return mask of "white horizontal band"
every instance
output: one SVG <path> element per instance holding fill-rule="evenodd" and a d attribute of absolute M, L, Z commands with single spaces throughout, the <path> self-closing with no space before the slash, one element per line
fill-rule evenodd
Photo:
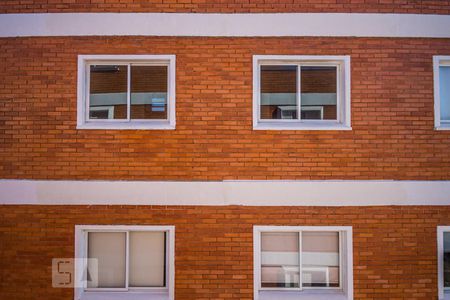
<path fill-rule="evenodd" d="M 108 36 L 131 36 L 135 35 L 150 36 L 296 36 L 344 36 L 367 37 L 415 37 L 450 38 L 450 15 L 388 14 L 336 13 L 300 13 L 226 14 L 184 13 L 44 13 L 42 14 L 0 14 L 0 37 L 41 36 L 87 36 L 91 35 Z"/>
<path fill-rule="evenodd" d="M 0 180 L 0 204 L 16 204 L 73 205 L 77 204 L 122 205 L 236 205 L 263 206 L 358 206 L 381 205 L 450 205 L 450 181 L 293 181 L 229 181 L 207 182 L 135 181 L 62 181 L 40 180 Z"/>

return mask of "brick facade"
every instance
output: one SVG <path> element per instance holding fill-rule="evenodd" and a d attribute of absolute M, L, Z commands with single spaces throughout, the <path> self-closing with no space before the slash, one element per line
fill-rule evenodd
<path fill-rule="evenodd" d="M 13 13 L 80 12 L 151 12 L 220 13 L 249 13 L 298 12 L 336 12 L 381 13 L 407 13 L 430 14 L 448 14 L 450 10 L 450 1 L 444 0 L 312 0 L 290 1 L 266 0 L 232 0 L 228 1 L 184 0 L 174 0 L 170 1 L 152 0 L 148 1 L 142 0 L 39 0 L 32 1 L 13 0 L 4 0 L 0 5 L 0 13 Z"/>
<path fill-rule="evenodd" d="M 450 55 L 450 39 L 411 38 L 297 37 L 256 37 L 252 38 L 119 36 L 113 37 L 78 37 L 0 38 L 0 179 L 209 181 L 214 180 L 450 180 L 450 131 L 434 131 L 433 55 Z M 0 205 L 0 299 L 73 299 L 73 289 L 51 288 L 51 259 L 74 256 L 74 226 L 83 224 L 108 225 L 175 225 L 175 300 L 253 299 L 253 225 L 292 225 L 353 226 L 354 300 L 436 300 L 438 295 L 436 232 L 437 225 L 450 225 L 450 206 L 284 207 L 245 206 L 19 205 Z M 82 54 L 176 54 L 176 130 L 77 130 L 77 57 Z M 351 131 L 261 131 L 252 129 L 252 55 L 349 55 L 351 59 Z M 450 14 L 450 1 L 370 0 L 251 1 L 245 0 L 219 1 L 57 0 L 8 0 L 0 2 L 0 13 L 96 12 L 260 13 L 324 12 Z M 136 91 L 146 91 L 150 83 L 135 81 Z M 104 84 L 100 78 L 92 90 L 104 93 Z M 165 83 L 161 81 L 149 89 L 157 93 Z M 126 106 L 118 107 L 116 113 L 126 115 Z M 115 84 L 117 91 L 124 91 L 125 85 Z M 150 115 L 140 110 L 139 116 Z M 270 91 L 282 86 L 277 83 Z M 30 195 L 41 191 L 27 191 Z"/>
<path fill-rule="evenodd" d="M 83 224 L 176 225 L 175 254 L 175 295 L 177 300 L 194 299 L 230 299 L 251 300 L 253 295 L 253 225 L 306 225 L 353 226 L 354 262 L 354 300 L 402 299 L 407 300 L 426 300 L 437 299 L 436 225 L 450 224 L 450 207 L 442 207 L 388 207 L 247 207 L 231 206 L 225 207 L 129 206 L 0 206 L 0 234 L 1 238 L 0 249 L 1 299 L 73 299 L 73 289 L 51 288 L 51 259 L 59 257 L 74 257 L 74 225 Z"/>
<path fill-rule="evenodd" d="M 5 38 L 0 40 L 0 154 L 0 177 L 14 179 L 90 179 L 169 180 L 278 179 L 352 179 L 445 180 L 450 178 L 450 131 L 434 131 L 432 56 L 450 54 L 450 39 L 342 38 L 204 38 L 146 37 L 85 37 L 43 38 Z M 252 131 L 252 58 L 254 54 L 343 55 L 351 55 L 351 73 L 352 131 Z M 176 130 L 76 130 L 77 54 L 176 54 Z"/>

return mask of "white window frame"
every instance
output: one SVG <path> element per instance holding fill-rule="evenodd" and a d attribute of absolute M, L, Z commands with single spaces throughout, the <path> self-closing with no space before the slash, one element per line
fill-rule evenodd
<path fill-rule="evenodd" d="M 438 273 L 438 299 L 441 300 L 449 300 L 450 298 L 450 288 L 445 288 L 444 285 L 444 266 L 443 262 L 444 258 L 444 233 L 446 232 L 450 232 L 450 226 L 438 226 L 437 229 L 437 241 Z"/>
<path fill-rule="evenodd" d="M 75 265 L 75 281 L 74 300 L 93 299 L 104 299 L 105 295 L 117 295 L 124 299 L 135 299 L 137 293 L 146 297 L 146 299 L 152 299 L 152 295 L 157 299 L 161 299 L 174 300 L 174 281 L 175 275 L 174 271 L 175 231 L 175 226 L 131 225 L 75 225 L 75 257 L 79 259 Z M 136 232 L 134 231 L 155 232 L 166 232 L 166 268 L 165 272 L 166 276 L 166 287 L 142 287 L 108 288 L 87 288 L 87 283 L 83 278 L 83 274 L 87 267 L 87 253 L 88 241 L 87 237 L 89 232 L 127 232 L 127 248 L 126 253 L 128 262 L 128 238 L 129 232 Z M 128 281 L 128 268 L 126 271 L 126 281 Z"/>
<path fill-rule="evenodd" d="M 312 294 L 318 295 L 321 294 L 326 294 L 329 299 L 340 299 L 344 296 L 346 300 L 353 300 L 353 255 L 352 232 L 352 226 L 253 226 L 254 272 L 254 300 L 283 299 L 283 294 L 287 297 L 295 297 L 295 299 L 310 298 Z M 299 251 L 300 255 L 299 259 L 300 271 L 300 284 L 299 288 L 261 288 L 261 232 L 299 232 L 299 239 L 300 246 Z M 301 232 L 314 231 L 339 232 L 340 270 L 340 287 L 302 287 L 302 277 L 301 266 L 302 262 L 301 241 Z"/>
<path fill-rule="evenodd" d="M 350 56 L 313 56 L 291 55 L 253 55 L 253 130 L 351 130 L 351 97 L 350 93 L 351 89 L 350 78 Z M 297 65 L 297 92 L 298 120 L 277 119 L 269 120 L 260 118 L 260 67 L 263 65 Z M 337 120 L 300 120 L 301 113 L 300 66 L 330 66 L 337 67 Z"/>
<path fill-rule="evenodd" d="M 440 106 L 441 106 L 440 95 L 440 66 L 450 66 L 450 56 L 433 56 L 433 66 L 434 88 L 434 120 L 435 130 L 450 130 L 450 121 L 441 121 Z"/>
<path fill-rule="evenodd" d="M 175 103 L 176 103 L 175 87 L 176 83 L 175 67 L 176 59 L 175 55 L 78 55 L 78 62 L 77 102 L 77 129 L 143 129 L 141 130 L 175 129 L 176 121 Z M 115 119 L 89 120 L 89 103 L 90 65 L 127 65 L 128 70 L 127 87 L 128 85 L 127 98 L 127 119 Z M 149 119 L 130 119 L 130 83 L 131 75 L 130 71 L 131 65 L 138 65 L 168 66 L 167 91 L 167 120 Z"/>

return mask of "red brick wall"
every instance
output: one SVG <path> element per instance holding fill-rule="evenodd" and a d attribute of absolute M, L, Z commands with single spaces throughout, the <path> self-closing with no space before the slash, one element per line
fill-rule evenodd
<path fill-rule="evenodd" d="M 0 178 L 186 180 L 256 179 L 395 179 L 450 180 L 450 131 L 434 131 L 432 55 L 450 55 L 450 39 L 314 38 L 184 38 L 150 37 L 67 37 L 63 38 L 6 38 L 0 40 Z M 177 61 L 177 130 L 142 130 L 138 131 L 102 130 L 76 130 L 76 106 L 77 54 L 111 54 L 175 54 Z M 343 55 L 351 55 L 352 115 L 353 131 L 252 131 L 252 58 L 254 54 Z"/>
<path fill-rule="evenodd" d="M 232 299 L 247 300 L 252 299 L 253 279 L 252 225 L 316 225 L 353 226 L 354 260 L 354 300 L 396 299 L 400 300 L 437 299 L 437 284 L 436 225 L 450 225 L 450 207 L 266 207 L 241 207 L 237 206 L 215 207 L 117 206 L 0 206 L 0 279 L 1 299 L 73 299 L 72 289 L 56 289 L 51 287 L 51 259 L 61 257 L 74 257 L 74 224 L 160 224 L 176 226 L 175 253 L 176 283 L 175 290 L 176 300 L 193 299 Z"/>
<path fill-rule="evenodd" d="M 450 1 L 444 0 L 311 0 L 289 1 L 267 0 L 231 0 L 227 1 L 183 0 L 162 1 L 158 0 L 76 0 L 36 0 L 32 1 L 14 0 L 3 0 L 0 4 L 0 13 L 59 12 L 179 12 L 195 12 L 240 13 L 253 12 L 257 13 L 266 12 L 333 12 L 408 13 L 445 14 L 450 13 Z"/>

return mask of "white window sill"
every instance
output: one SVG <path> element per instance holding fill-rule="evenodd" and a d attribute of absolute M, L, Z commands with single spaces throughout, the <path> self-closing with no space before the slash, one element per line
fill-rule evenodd
<path fill-rule="evenodd" d="M 137 291 L 130 291 L 126 292 L 84 292 L 78 300 L 170 300 L 169 294 L 166 292 L 159 292 Z"/>
<path fill-rule="evenodd" d="M 261 122 L 253 126 L 253 130 L 352 130 L 352 126 L 347 126 L 343 124 L 334 122 L 314 121 L 310 121 L 306 122 Z"/>
<path fill-rule="evenodd" d="M 147 122 L 143 121 L 138 122 L 88 122 L 81 124 L 77 124 L 77 129 L 93 129 L 116 130 L 175 130 L 175 125 L 170 123 L 166 121 L 149 121 Z"/>
<path fill-rule="evenodd" d="M 436 127 L 435 126 L 435 130 L 450 130 L 450 124 L 441 124 L 440 126 Z"/>
<path fill-rule="evenodd" d="M 259 294 L 258 300 L 349 300 L 348 296 L 341 291 L 329 290 L 305 290 L 303 291 L 260 291 Z"/>
<path fill-rule="evenodd" d="M 444 292 L 444 298 L 440 299 L 441 300 L 450 300 L 450 292 Z"/>

